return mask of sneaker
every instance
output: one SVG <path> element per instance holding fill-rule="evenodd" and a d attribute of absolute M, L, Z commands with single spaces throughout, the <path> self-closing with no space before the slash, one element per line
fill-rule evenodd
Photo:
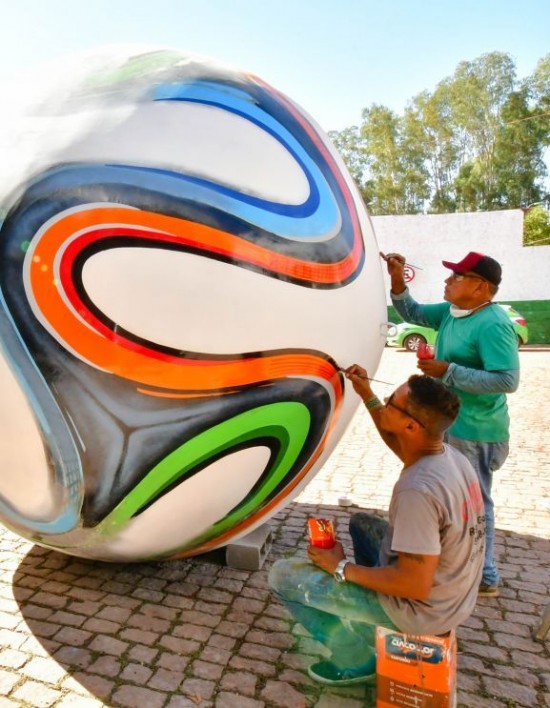
<path fill-rule="evenodd" d="M 480 583 L 478 591 L 478 596 L 483 597 L 499 597 L 499 590 L 497 585 L 489 585 L 484 583 Z"/>
<path fill-rule="evenodd" d="M 348 669 L 338 667 L 330 661 L 324 661 L 313 664 L 308 669 L 308 675 L 315 681 L 328 686 L 348 686 L 372 681 L 376 678 L 375 665 L 375 659 L 374 656 L 372 662 L 361 667 Z"/>

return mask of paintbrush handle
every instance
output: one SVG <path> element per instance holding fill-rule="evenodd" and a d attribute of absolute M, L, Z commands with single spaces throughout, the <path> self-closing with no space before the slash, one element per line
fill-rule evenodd
<path fill-rule="evenodd" d="M 389 382 L 384 381 L 373 378 L 363 375 L 356 374 L 358 378 L 375 382 L 387 385 L 393 386 L 393 384 Z M 337 367 L 339 371 L 345 373 L 345 369 L 342 367 Z"/>
<path fill-rule="evenodd" d="M 413 268 L 422 270 L 423 268 L 419 266 L 400 260 L 402 259 L 397 259 L 401 262 L 402 262 L 404 266 L 408 266 Z M 379 254 L 383 260 L 387 262 L 388 260 L 388 256 L 381 252 L 379 252 Z M 390 257 L 394 257 L 396 256 L 392 256 Z"/>

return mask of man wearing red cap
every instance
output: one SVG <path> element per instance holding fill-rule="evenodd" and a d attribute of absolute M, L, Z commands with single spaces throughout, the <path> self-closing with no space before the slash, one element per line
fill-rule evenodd
<path fill-rule="evenodd" d="M 391 281 L 391 296 L 394 307 L 404 320 L 438 330 L 434 360 L 419 360 L 418 367 L 426 374 L 439 378 L 458 394 L 461 404 L 459 416 L 448 432 L 448 441 L 468 458 L 478 473 L 484 500 L 486 520 L 486 554 L 479 596 L 498 596 L 499 577 L 494 560 L 494 505 L 491 495 L 493 472 L 500 468 L 509 453 L 509 421 L 506 394 L 516 390 L 519 383 L 518 340 L 510 320 L 504 311 L 493 302 L 503 275 L 500 264 L 491 257 L 471 251 L 458 263 L 443 261 L 443 265 L 453 271 L 445 281 L 444 302 L 436 304 L 419 304 L 410 295 L 404 279 L 405 257 L 395 253 L 385 256 Z"/>

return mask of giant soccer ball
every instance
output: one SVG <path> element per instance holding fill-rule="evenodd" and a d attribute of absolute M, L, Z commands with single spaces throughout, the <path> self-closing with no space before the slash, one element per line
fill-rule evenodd
<path fill-rule="evenodd" d="M 220 547 L 256 528 L 295 496 L 324 464 L 355 412 L 358 400 L 338 368 L 358 361 L 374 373 L 383 350 L 386 309 L 377 245 L 368 217 L 348 173 L 322 130 L 290 99 L 256 77 L 169 50 L 133 52 L 117 49 L 69 60 L 53 80 L 26 83 L 19 112 L 11 105 L 12 131 L 3 133 L 4 157 L 0 175 L 2 214 L 0 241 L 0 517 L 8 527 L 39 544 L 81 557 L 125 561 L 186 557 Z"/>

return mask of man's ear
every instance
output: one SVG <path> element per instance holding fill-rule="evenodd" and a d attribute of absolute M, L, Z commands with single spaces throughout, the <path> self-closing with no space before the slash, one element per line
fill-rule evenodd
<path fill-rule="evenodd" d="M 408 433 L 416 433 L 418 429 L 422 427 L 418 422 L 414 420 L 409 418 L 406 423 L 404 427 L 404 428 L 407 432 Z"/>
<path fill-rule="evenodd" d="M 478 284 L 482 286 L 483 286 L 484 292 L 486 293 L 488 298 L 492 298 L 493 294 L 491 290 L 491 286 L 489 282 L 484 280 L 480 280 Z"/>

